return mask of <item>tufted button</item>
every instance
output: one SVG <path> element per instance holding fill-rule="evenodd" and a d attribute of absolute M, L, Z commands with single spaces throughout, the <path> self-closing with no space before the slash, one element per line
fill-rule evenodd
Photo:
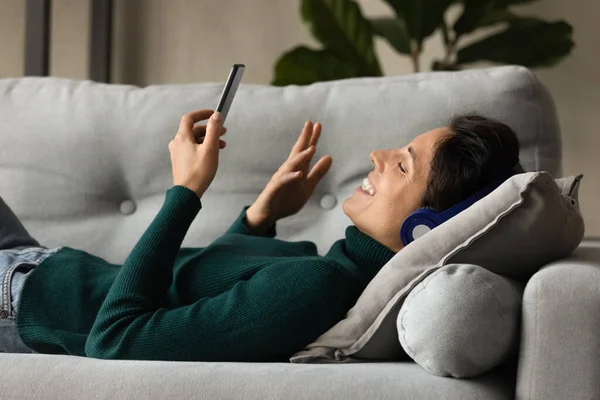
<path fill-rule="evenodd" d="M 129 199 L 125 199 L 127 200 L 122 201 L 120 205 L 120 210 L 122 214 L 127 215 L 131 214 L 136 210 L 136 206 L 134 202 Z"/>
<path fill-rule="evenodd" d="M 320 203 L 321 207 L 324 209 L 332 209 L 336 206 L 337 202 L 337 201 L 336 197 L 330 194 L 326 194 L 321 198 Z"/>
<path fill-rule="evenodd" d="M 3 310 L 1 311 L 0 312 L 0 318 L 4 318 L 2 319 L 8 318 L 9 314 L 8 311 L 4 310 Z"/>

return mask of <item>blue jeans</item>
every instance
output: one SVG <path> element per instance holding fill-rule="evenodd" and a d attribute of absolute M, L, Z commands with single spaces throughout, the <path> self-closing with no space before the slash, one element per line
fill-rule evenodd
<path fill-rule="evenodd" d="M 21 293 L 23 286 L 31 271 L 45 259 L 58 251 L 61 247 L 50 249 L 39 247 L 28 247 L 28 248 L 4 250 L 0 250 L 0 352 L 15 353 L 35 353 L 32 349 L 28 348 L 21 340 L 17 330 L 16 317 L 21 297 Z"/>
<path fill-rule="evenodd" d="M 0 196 L 0 352 L 15 353 L 36 353 L 32 349 L 28 348 L 21 340 L 17 330 L 16 319 L 22 288 L 30 272 L 45 259 L 58 251 L 60 247 L 50 249 L 41 245 L 30 235 L 10 208 Z"/>

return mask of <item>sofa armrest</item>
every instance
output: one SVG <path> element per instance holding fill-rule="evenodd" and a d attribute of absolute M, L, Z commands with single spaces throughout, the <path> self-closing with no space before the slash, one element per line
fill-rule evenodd
<path fill-rule="evenodd" d="M 584 243 L 569 257 L 549 264 L 533 276 L 526 286 L 523 299 L 521 337 L 516 394 L 517 399 L 600 399 L 600 247 Z"/>

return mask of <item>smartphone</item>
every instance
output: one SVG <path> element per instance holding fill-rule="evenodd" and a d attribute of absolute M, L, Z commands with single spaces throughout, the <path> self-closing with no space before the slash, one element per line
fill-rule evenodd
<path fill-rule="evenodd" d="M 218 104 L 215 110 L 221 112 L 222 116 L 223 124 L 226 118 L 243 75 L 245 68 L 245 64 L 234 64 L 231 70 L 228 78 L 218 103 Z"/>

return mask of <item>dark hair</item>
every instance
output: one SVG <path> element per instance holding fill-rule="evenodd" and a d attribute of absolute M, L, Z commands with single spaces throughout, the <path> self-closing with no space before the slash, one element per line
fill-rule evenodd
<path fill-rule="evenodd" d="M 438 212 L 445 210 L 498 180 L 516 166 L 519 160 L 519 143 L 515 132 L 508 126 L 497 120 L 476 115 L 460 115 L 452 118 L 448 126 L 451 135 L 443 137 L 437 142 L 422 206 L 431 208 Z"/>

